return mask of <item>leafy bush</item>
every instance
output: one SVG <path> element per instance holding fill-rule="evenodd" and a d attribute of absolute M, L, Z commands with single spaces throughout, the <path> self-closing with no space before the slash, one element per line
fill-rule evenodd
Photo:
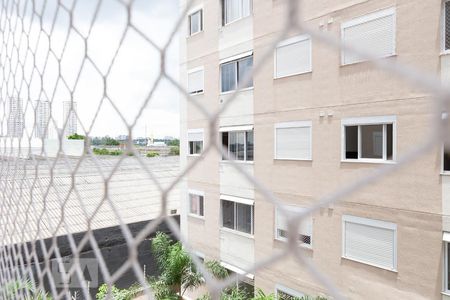
<path fill-rule="evenodd" d="M 109 290 L 108 286 L 106 284 L 102 284 L 99 288 L 95 298 L 98 300 L 110 299 L 121 300 L 130 300 L 134 298 L 140 290 L 136 285 L 131 286 L 129 289 L 121 289 L 117 288 L 114 284 L 113 286 L 112 284 L 110 296 L 112 297 L 107 298 Z"/>
<path fill-rule="evenodd" d="M 84 140 L 85 138 L 85 136 L 77 134 L 78 133 L 74 133 L 74 134 L 68 136 L 67 138 L 70 140 Z"/>
<path fill-rule="evenodd" d="M 179 150 L 179 146 L 171 146 L 170 149 L 169 155 L 179 155 L 180 151 Z"/>
<path fill-rule="evenodd" d="M 120 150 L 109 150 L 105 148 L 93 148 L 93 153 L 97 155 L 110 155 L 117 156 L 122 154 L 124 152 Z"/>
<path fill-rule="evenodd" d="M 150 157 L 155 157 L 159 156 L 159 153 L 154 151 L 149 151 L 151 152 L 147 152 L 146 157 L 152 158 Z"/>

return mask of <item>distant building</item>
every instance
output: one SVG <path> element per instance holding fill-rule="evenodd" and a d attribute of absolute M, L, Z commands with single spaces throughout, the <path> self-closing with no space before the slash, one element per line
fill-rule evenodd
<path fill-rule="evenodd" d="M 64 136 L 66 137 L 74 134 L 77 133 L 77 120 L 75 112 L 77 108 L 77 104 L 76 102 L 68 101 L 64 101 L 63 104 L 63 125 L 67 122 L 67 123 L 64 130 Z"/>
<path fill-rule="evenodd" d="M 22 99 L 10 99 L 9 104 L 9 112 L 7 126 L 7 135 L 10 137 L 22 137 L 23 133 L 24 125 L 24 121 L 23 110 Z"/>
<path fill-rule="evenodd" d="M 45 101 L 38 100 L 36 103 L 35 127 L 35 137 L 43 139 L 48 137 L 48 131 L 47 126 L 49 121 L 50 115 L 50 105 L 49 101 Z"/>

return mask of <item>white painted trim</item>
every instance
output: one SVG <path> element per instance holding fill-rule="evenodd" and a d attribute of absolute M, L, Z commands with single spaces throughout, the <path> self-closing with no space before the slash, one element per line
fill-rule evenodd
<path fill-rule="evenodd" d="M 283 78 L 312 72 L 312 40 L 310 36 L 305 34 L 306 35 L 301 35 L 287 39 L 278 43 L 274 51 L 274 70 L 273 68 L 274 74 L 273 73 L 274 79 L 276 79 Z M 309 40 L 309 59 L 310 57 L 309 64 L 310 68 L 306 71 L 302 72 L 287 74 L 282 76 L 278 76 L 277 73 L 277 49 L 283 47 L 294 44 L 299 42 L 306 41 L 304 40 Z"/>
<path fill-rule="evenodd" d="M 247 277 L 252 280 L 254 280 L 254 274 L 249 273 L 235 266 L 222 261 L 220 263 L 221 266 L 234 272 L 238 274 L 243 275 Z"/>
<path fill-rule="evenodd" d="M 384 8 L 362 16 L 354 18 L 341 24 L 341 28 L 346 28 L 372 21 L 377 19 L 396 14 L 396 9 L 395 7 L 392 7 L 388 8 Z"/>
<path fill-rule="evenodd" d="M 308 127 L 312 127 L 312 121 L 291 121 L 289 122 L 285 122 L 275 123 L 275 128 L 289 128 Z"/>
<path fill-rule="evenodd" d="M 187 14 L 189 16 L 200 10 L 203 10 L 203 4 L 202 4 L 195 6 L 190 9 Z"/>
<path fill-rule="evenodd" d="M 442 287 L 443 293 L 447 294 L 446 295 L 450 294 L 450 290 L 448 288 L 448 279 L 449 281 L 448 272 L 448 242 L 444 242 L 443 249 L 444 247 L 443 256 L 444 254 L 443 263 L 444 261 L 443 271 L 444 273 L 442 279 L 443 289 Z"/>
<path fill-rule="evenodd" d="M 221 194 L 220 196 L 220 200 L 225 200 L 234 202 L 244 204 L 253 206 L 254 204 L 254 200 L 250 199 L 233 196 Z"/>
<path fill-rule="evenodd" d="M 219 64 L 222 64 L 230 62 L 241 59 L 242 58 L 247 57 L 253 55 L 253 50 L 252 50 L 245 52 L 232 56 L 225 58 L 221 60 L 220 60 Z"/>
<path fill-rule="evenodd" d="M 254 126 L 252 125 L 240 125 L 236 126 L 226 126 L 220 127 L 219 132 L 223 132 L 238 131 L 250 131 L 254 129 Z"/>
<path fill-rule="evenodd" d="M 197 66 L 199 67 L 192 68 L 187 71 L 187 75 L 188 74 L 194 73 L 200 71 L 204 71 L 204 66 Z"/>
<path fill-rule="evenodd" d="M 233 229 L 227 227 L 223 227 L 221 223 L 220 227 L 220 231 L 222 231 L 236 235 L 244 237 L 250 239 L 254 240 L 254 235 L 252 234 L 247 233 Z"/>
<path fill-rule="evenodd" d="M 293 289 L 292 289 L 280 284 L 276 284 L 275 287 L 275 295 L 277 300 L 278 298 L 278 291 L 280 291 L 288 294 L 294 297 L 301 298 L 305 296 L 305 294 L 304 294 Z"/>
<path fill-rule="evenodd" d="M 188 128 L 187 133 L 203 133 L 204 131 L 204 129 L 202 128 L 199 128 L 195 129 L 189 129 Z"/>
<path fill-rule="evenodd" d="M 205 194 L 203 191 L 201 191 L 192 189 L 188 189 L 188 194 L 198 195 L 199 196 L 203 196 L 204 198 Z"/>
<path fill-rule="evenodd" d="M 448 242 L 450 242 L 450 232 L 443 232 L 443 241 Z"/>
<path fill-rule="evenodd" d="M 277 160 L 286 160 L 307 161 L 311 161 L 313 156 L 312 153 L 312 121 L 292 121 L 288 122 L 274 123 L 274 159 Z M 277 155 L 277 129 L 288 128 L 305 128 L 307 127 L 311 128 L 310 129 L 310 156 L 307 158 L 278 158 Z"/>
<path fill-rule="evenodd" d="M 397 248 L 398 244 L 397 233 L 397 224 L 389 222 L 379 220 L 360 217 L 349 215 L 342 215 L 342 232 L 341 236 L 342 240 L 342 250 L 341 248 L 342 258 L 343 258 L 365 264 L 384 269 L 391 271 L 397 272 Z M 345 256 L 345 225 L 347 222 L 350 223 L 359 224 L 379 228 L 391 230 L 393 231 L 394 240 L 393 243 L 393 264 L 392 268 L 387 268 L 389 267 L 374 264 L 364 261 L 350 257 Z"/>
<path fill-rule="evenodd" d="M 375 125 L 383 123 L 394 123 L 397 121 L 395 115 L 390 115 L 388 116 L 377 116 L 363 117 L 359 117 L 345 118 L 341 120 L 341 124 L 344 125 Z"/>
<path fill-rule="evenodd" d="M 347 162 L 370 163 L 395 163 L 397 156 L 397 117 L 394 115 L 387 116 L 381 116 L 359 117 L 345 118 L 341 119 L 341 162 Z M 385 133 L 385 126 L 383 126 L 383 158 L 379 159 L 362 158 L 360 157 L 356 159 L 347 159 L 345 156 L 345 137 L 345 127 L 348 126 L 375 125 L 385 125 L 388 124 L 392 124 L 392 160 L 387 160 L 385 149 L 386 145 L 385 136 L 387 136 Z M 361 144 L 360 129 L 358 126 L 358 156 L 362 155 L 361 154 Z"/>
<path fill-rule="evenodd" d="M 302 34 L 304 35 L 300 35 L 289 38 L 280 42 L 276 45 L 277 48 L 297 43 L 303 41 L 312 39 L 311 38 L 311 36 L 307 34 Z"/>
<path fill-rule="evenodd" d="M 378 19 L 384 17 L 391 15 L 394 15 L 393 26 L 393 47 L 392 52 L 380 58 L 390 57 L 396 55 L 396 38 L 397 34 L 396 29 L 397 26 L 396 21 L 396 8 L 394 7 L 389 8 L 385 8 L 353 19 L 342 23 L 341 26 L 341 42 L 344 42 L 344 33 L 345 29 L 354 26 L 358 25 Z M 345 63 L 344 54 L 344 50 L 341 50 L 341 66 L 350 65 L 361 62 L 368 61 L 365 59 L 359 60 L 355 62 Z"/>

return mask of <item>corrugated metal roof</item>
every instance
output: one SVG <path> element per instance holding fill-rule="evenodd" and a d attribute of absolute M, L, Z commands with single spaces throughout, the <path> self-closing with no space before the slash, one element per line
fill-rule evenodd
<path fill-rule="evenodd" d="M 5 244 L 30 241 L 64 234 L 87 231 L 89 219 L 93 230 L 118 225 L 120 216 L 123 223 L 131 223 L 155 219 L 160 214 L 161 208 L 161 192 L 136 157 L 126 157 L 115 170 L 107 184 L 104 179 L 109 177 L 119 162 L 119 157 L 88 157 L 81 160 L 73 158 L 54 160 L 37 160 L 23 159 L 2 161 L 0 165 L 0 240 Z M 144 164 L 154 175 L 163 188 L 175 180 L 179 173 L 179 157 L 161 157 L 159 158 L 142 158 Z M 179 209 L 180 201 L 179 189 L 175 188 L 169 194 L 167 209 Z M 106 188 L 108 197 L 104 200 Z"/>

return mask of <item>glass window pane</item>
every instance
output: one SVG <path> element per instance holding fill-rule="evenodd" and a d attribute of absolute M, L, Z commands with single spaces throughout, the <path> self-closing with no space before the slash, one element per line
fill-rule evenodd
<path fill-rule="evenodd" d="M 228 133 L 229 137 L 229 158 L 234 160 L 237 156 L 237 147 L 238 149 L 237 142 L 237 133 L 235 132 L 230 132 Z"/>
<path fill-rule="evenodd" d="M 246 160 L 249 161 L 253 161 L 253 150 L 254 146 L 253 137 L 253 131 L 249 131 L 247 132 L 246 133 Z"/>
<path fill-rule="evenodd" d="M 361 158 L 368 158 L 383 159 L 383 125 L 364 125 L 360 126 L 361 134 Z"/>
<path fill-rule="evenodd" d="M 198 208 L 199 200 L 199 196 L 194 194 L 189 194 L 190 202 L 190 213 L 195 214 L 199 214 L 199 206 Z"/>
<path fill-rule="evenodd" d="M 345 129 L 345 158 L 348 159 L 357 159 L 358 157 L 358 126 L 346 126 Z"/>
<path fill-rule="evenodd" d="M 445 29 L 444 27 L 445 33 L 445 50 L 446 50 L 450 49 L 450 2 L 446 2 L 445 5 Z"/>
<path fill-rule="evenodd" d="M 247 233 L 252 234 L 252 210 L 253 206 L 240 203 L 236 203 L 237 211 L 237 230 L 243 232 Z"/>
<path fill-rule="evenodd" d="M 221 67 L 221 92 L 225 92 L 234 90 L 236 87 L 236 71 L 237 73 L 236 66 L 236 62 L 232 62 L 230 63 L 222 64 Z"/>
<path fill-rule="evenodd" d="M 229 23 L 238 19 L 241 18 L 242 12 L 242 5 L 241 0 L 224 0 L 225 6 L 225 24 Z"/>
<path fill-rule="evenodd" d="M 386 135 L 387 133 L 386 142 L 387 142 L 386 149 L 386 156 L 387 160 L 392 160 L 393 158 L 393 124 L 387 124 L 386 127 Z"/>
<path fill-rule="evenodd" d="M 238 61 L 238 81 L 239 85 L 241 88 L 245 88 L 252 87 L 253 85 L 252 66 L 253 68 L 253 55 L 242 59 Z M 251 76 L 250 81 L 245 84 L 244 80 L 246 79 L 246 76 Z"/>
<path fill-rule="evenodd" d="M 202 11 L 200 10 L 190 15 L 190 33 L 191 35 L 198 32 L 202 30 L 201 25 L 201 15 Z"/>
<path fill-rule="evenodd" d="M 194 154 L 194 143 L 195 142 L 191 141 L 189 143 L 189 154 L 192 154 L 190 155 Z"/>
<path fill-rule="evenodd" d="M 444 150 L 443 165 L 443 170 L 446 171 L 450 171 L 450 147 L 446 147 Z"/>
<path fill-rule="evenodd" d="M 447 287 L 447 290 L 450 290 L 450 286 L 449 281 L 448 279 L 450 278 L 449 274 L 450 276 L 450 248 L 448 244 L 446 246 L 447 250 L 447 254 L 446 252 L 447 258 L 447 277 L 446 275 L 447 279 L 446 277 L 447 283 L 446 282 Z"/>
<path fill-rule="evenodd" d="M 252 0 L 242 0 L 242 17 L 246 17 L 250 15 L 252 10 Z"/>
<path fill-rule="evenodd" d="M 229 137 L 228 132 L 222 132 L 222 142 L 223 150 L 227 152 L 228 154 L 228 139 Z M 221 158 L 224 160 L 227 158 L 224 156 Z"/>
<path fill-rule="evenodd" d="M 245 132 L 238 132 L 236 133 L 237 139 L 237 160 L 244 160 L 245 156 Z"/>
<path fill-rule="evenodd" d="M 229 201 L 225 200 L 222 200 L 222 223 L 223 227 L 229 228 L 231 229 L 235 229 L 234 226 L 234 202 Z"/>
<path fill-rule="evenodd" d="M 194 144 L 194 154 L 200 154 L 202 151 L 203 146 L 203 142 L 201 141 L 197 141 L 193 142 Z"/>
<path fill-rule="evenodd" d="M 199 214 L 200 216 L 204 216 L 204 196 L 199 196 Z"/>

